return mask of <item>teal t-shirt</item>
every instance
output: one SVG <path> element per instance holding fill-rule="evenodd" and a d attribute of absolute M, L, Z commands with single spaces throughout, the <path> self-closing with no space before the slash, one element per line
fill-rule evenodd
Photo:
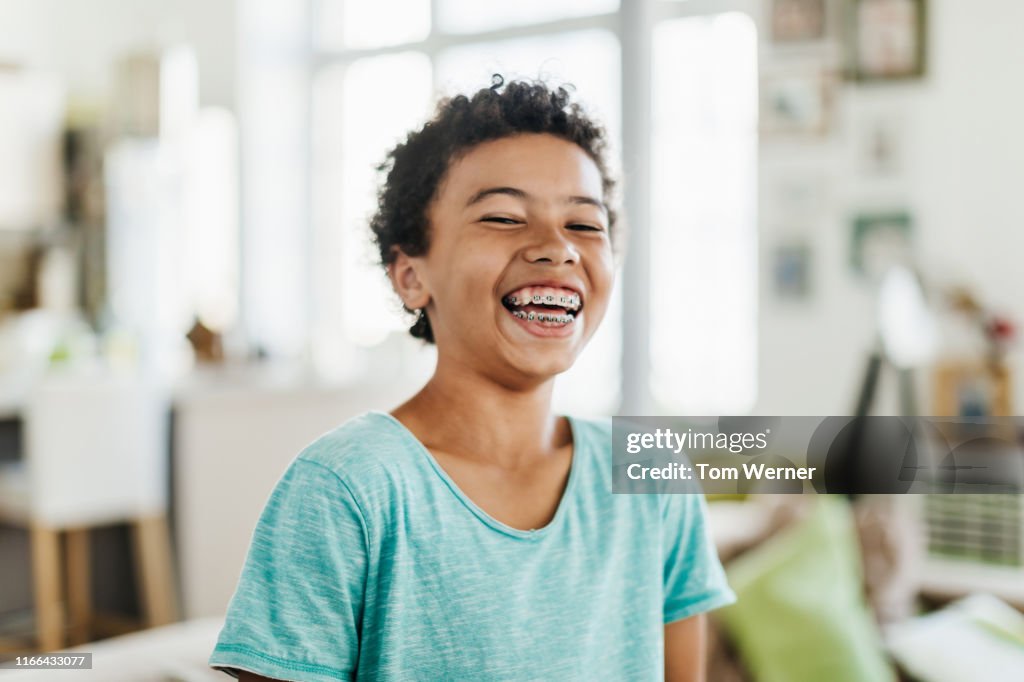
<path fill-rule="evenodd" d="M 386 413 L 369 411 L 319 438 L 296 457 L 277 483 L 259 519 L 239 581 L 209 664 L 220 669 L 239 668 L 282 680 L 657 680 L 663 677 L 663 626 L 734 601 L 705 525 L 705 502 L 699 494 L 612 495 L 611 423 L 570 418 L 575 448 L 567 484 L 552 522 L 539 530 L 517 530 L 492 518 L 465 496 L 421 443 L 402 424 Z"/>

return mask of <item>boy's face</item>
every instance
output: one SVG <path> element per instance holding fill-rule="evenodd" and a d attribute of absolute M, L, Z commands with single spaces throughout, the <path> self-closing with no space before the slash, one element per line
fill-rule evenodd
<path fill-rule="evenodd" d="M 411 261 L 421 284 L 438 351 L 511 385 L 546 379 L 569 368 L 601 322 L 607 307 L 614 278 L 614 264 L 599 169 L 579 146 L 548 134 L 523 134 L 479 144 L 452 164 L 427 214 L 431 231 L 429 253 Z"/>

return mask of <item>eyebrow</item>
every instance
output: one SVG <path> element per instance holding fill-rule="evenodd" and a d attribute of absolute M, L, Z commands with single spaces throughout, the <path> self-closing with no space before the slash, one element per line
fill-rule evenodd
<path fill-rule="evenodd" d="M 526 192 L 517 188 L 505 186 L 486 188 L 478 191 L 466 202 L 466 208 L 473 205 L 492 195 L 506 195 L 525 200 L 529 200 L 532 197 Z M 607 207 L 603 202 L 588 196 L 574 195 L 566 198 L 567 203 L 583 205 L 592 205 L 608 213 Z"/>

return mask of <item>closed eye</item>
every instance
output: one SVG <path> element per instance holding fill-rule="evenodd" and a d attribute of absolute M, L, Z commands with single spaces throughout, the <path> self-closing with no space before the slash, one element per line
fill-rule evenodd
<path fill-rule="evenodd" d="M 483 222 L 497 222 L 501 224 L 512 225 L 519 224 L 523 223 L 520 220 L 502 217 L 487 217 L 480 220 Z"/>
<path fill-rule="evenodd" d="M 511 218 L 496 216 L 481 218 L 481 222 L 493 222 L 504 225 L 517 225 L 524 224 L 525 221 Z M 603 232 L 605 228 L 587 224 L 570 224 L 565 228 L 575 231 Z"/>

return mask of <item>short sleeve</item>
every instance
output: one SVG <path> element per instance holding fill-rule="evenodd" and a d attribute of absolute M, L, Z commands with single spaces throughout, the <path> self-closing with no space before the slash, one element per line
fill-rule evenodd
<path fill-rule="evenodd" d="M 706 523 L 707 509 L 703 495 L 699 493 L 662 494 L 664 566 L 664 623 L 670 623 L 735 602 L 735 595 L 729 587 Z"/>
<path fill-rule="evenodd" d="M 281 477 L 258 520 L 235 593 L 229 603 L 225 623 L 208 664 L 236 676 L 230 668 L 240 668 L 274 679 L 315 682 L 351 679 L 358 661 L 359 633 L 365 587 L 368 539 L 362 514 L 348 487 L 331 469 L 317 462 L 296 458 Z"/>

